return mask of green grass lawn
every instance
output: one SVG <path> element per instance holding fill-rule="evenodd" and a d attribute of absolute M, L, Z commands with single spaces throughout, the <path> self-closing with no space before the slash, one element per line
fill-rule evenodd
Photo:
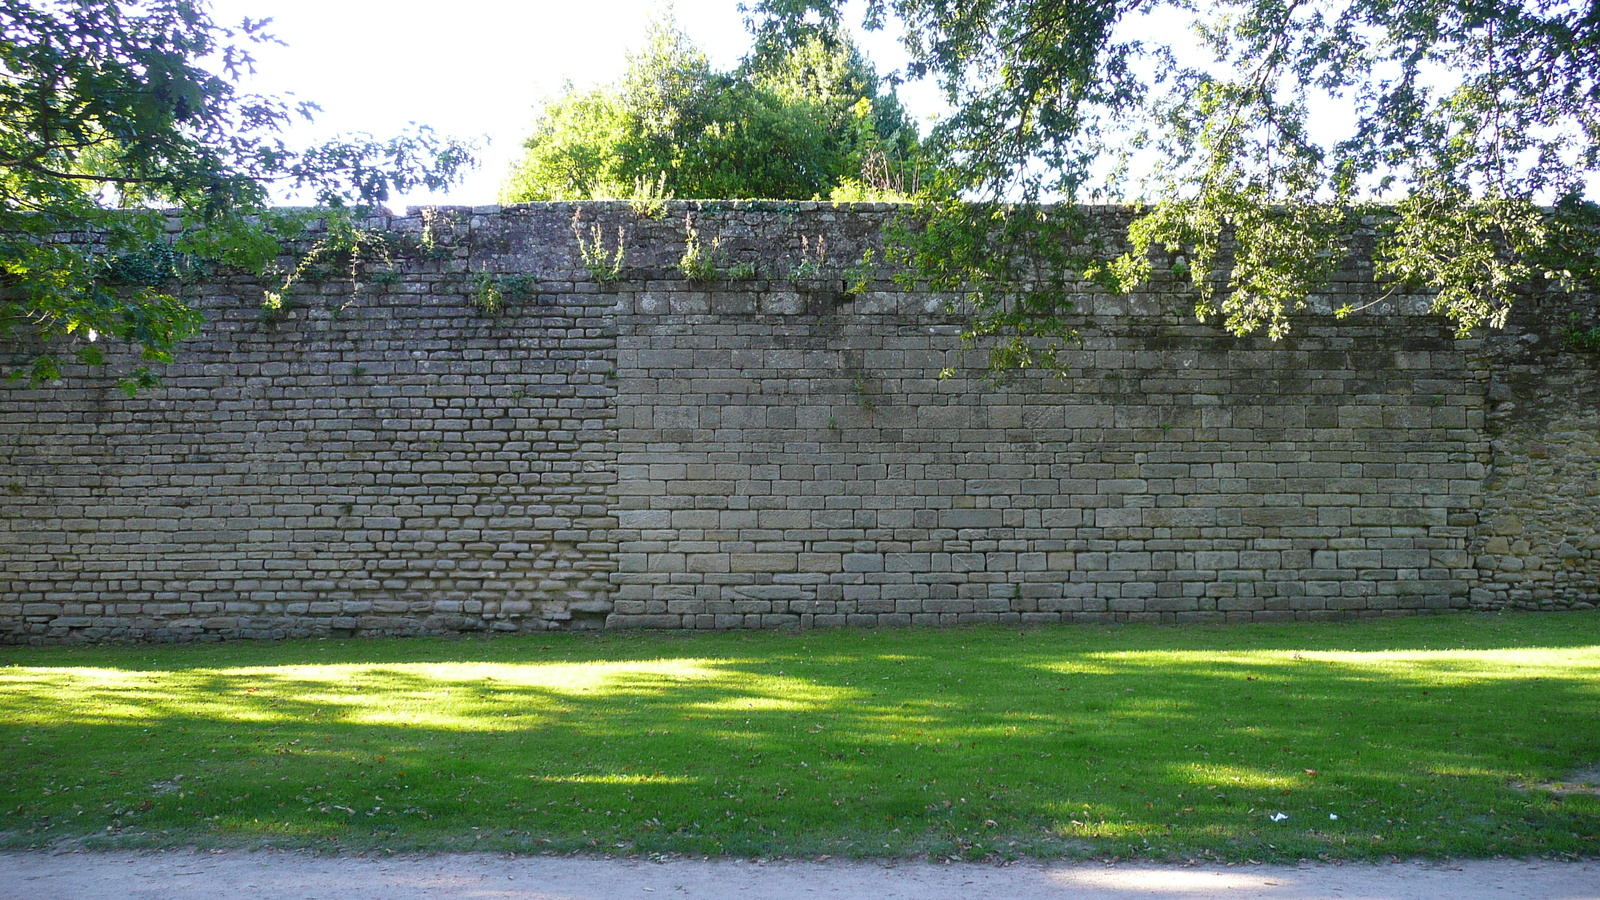
<path fill-rule="evenodd" d="M 494 640 L 361 640 L 61 649 L 0 648 L 0 846 L 270 846 L 354 850 L 497 850 L 758 855 L 943 856 L 1037 855 L 1255 858 L 1600 854 L 1600 797 L 1558 783 L 1600 763 L 1600 613 L 1441 617 L 1344 624 L 1186 628 L 1073 628 L 508 637 Z"/>

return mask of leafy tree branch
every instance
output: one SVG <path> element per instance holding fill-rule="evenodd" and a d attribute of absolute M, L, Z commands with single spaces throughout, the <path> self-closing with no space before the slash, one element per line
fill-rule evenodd
<path fill-rule="evenodd" d="M 316 106 L 242 92 L 239 81 L 255 67 L 250 47 L 275 41 L 264 18 L 220 27 L 200 0 L 0 0 L 0 337 L 28 350 L 14 373 L 40 379 L 57 378 L 65 355 L 93 365 L 106 361 L 101 337 L 130 344 L 141 361 L 122 383 L 131 390 L 153 381 L 152 363 L 168 361 L 178 343 L 197 329 L 200 317 L 180 298 L 173 277 L 136 284 L 111 276 L 120 255 L 164 245 L 229 265 L 265 266 L 277 248 L 262 215 L 274 185 L 304 190 L 327 205 L 382 203 L 393 191 L 447 185 L 473 163 L 470 146 L 421 129 L 384 141 L 360 135 L 305 149 L 289 148 L 279 136 L 294 119 L 314 115 Z M 62 242 L 63 234 L 93 234 L 95 241 Z M 178 221 L 177 239 L 168 237 L 169 217 Z"/>
<path fill-rule="evenodd" d="M 1025 208 L 1098 200 L 1144 204 L 1129 231 L 1131 249 L 1114 260 L 1087 261 L 1084 272 L 1129 287 L 1152 276 L 1151 255 L 1162 249 L 1183 260 L 1200 318 L 1218 317 L 1231 332 L 1282 337 L 1309 297 L 1323 290 L 1368 225 L 1376 229 L 1378 291 L 1422 291 L 1462 332 L 1502 324 L 1521 295 L 1547 286 L 1594 293 L 1600 246 L 1594 190 L 1600 179 L 1600 6 L 1583 0 L 1126 0 L 1090 4 L 1056 0 L 870 0 L 867 27 L 899 27 L 911 61 L 905 75 L 932 79 L 956 111 L 925 142 L 945 178 L 918 209 L 928 232 L 966 241 L 970 231 L 936 224 L 952 215 L 981 223 L 999 202 Z M 749 13 L 758 44 L 790 44 L 840 24 L 840 0 L 760 0 Z M 974 335 L 996 324 L 1027 347 L 1056 333 L 1056 311 L 1032 318 L 1017 292 L 1010 299 L 1020 314 L 1002 322 L 977 319 Z M 965 275 L 980 295 L 1016 262 L 1000 256 L 977 257 L 966 243 L 943 258 L 974 260 Z M 1061 243 L 1083 240 L 1078 225 L 1061 215 Z"/>

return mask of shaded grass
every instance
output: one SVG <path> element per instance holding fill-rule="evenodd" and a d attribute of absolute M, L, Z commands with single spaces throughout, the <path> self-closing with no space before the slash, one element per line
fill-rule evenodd
<path fill-rule="evenodd" d="M 1249 858 L 1596 854 L 1600 815 L 1597 797 L 1538 786 L 1600 761 L 1600 613 L 1424 618 L 1365 623 L 1236 627 L 836 632 L 769 634 L 542 636 L 476 640 L 425 639 L 0 650 L 0 846 L 288 846 L 332 849 L 574 851 L 756 855 L 954 856 L 1071 855 Z"/>

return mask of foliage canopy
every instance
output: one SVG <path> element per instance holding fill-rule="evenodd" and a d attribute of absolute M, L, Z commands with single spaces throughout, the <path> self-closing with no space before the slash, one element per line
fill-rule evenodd
<path fill-rule="evenodd" d="M 1289 316 L 1319 290 L 1347 253 L 1362 216 L 1377 220 L 1377 273 L 1394 288 L 1425 290 L 1462 331 L 1502 324 L 1519 292 L 1545 285 L 1593 290 L 1600 281 L 1600 215 L 1594 202 L 1600 159 L 1600 7 L 1587 0 L 1115 0 L 1095 4 L 1066 0 L 868 0 L 867 26 L 901 23 L 912 76 L 933 78 L 955 110 L 929 137 L 928 145 L 948 177 L 928 214 L 999 220 L 972 275 L 982 281 L 998 251 L 1037 233 L 1041 201 L 1149 200 L 1131 228 L 1132 250 L 1098 275 L 1128 285 L 1150 276 L 1150 251 L 1161 246 L 1186 256 L 1201 318 L 1219 314 L 1234 333 L 1285 334 Z M 782 45 L 840 26 L 842 0 L 760 0 L 750 18 L 759 42 Z M 1018 335 L 1061 310 L 1019 310 L 1017 284 L 978 298 L 980 324 L 1003 312 L 1020 313 Z M 907 255 L 951 256 L 923 244 Z M 965 206 L 946 203 L 951 194 L 980 202 Z"/>
<path fill-rule="evenodd" d="M 652 24 L 644 51 L 630 55 L 627 73 L 616 83 L 584 91 L 571 87 L 539 112 L 525 154 L 501 192 L 504 202 L 629 197 L 645 189 L 685 198 L 809 199 L 861 180 L 863 171 L 891 169 L 900 179 L 885 184 L 904 186 L 904 173 L 916 156 L 917 134 L 893 92 L 882 92 L 875 72 L 858 49 L 837 30 L 815 30 L 786 45 L 760 48 L 735 72 L 714 71 L 704 53 L 669 21 Z"/>
<path fill-rule="evenodd" d="M 21 369 L 36 378 L 56 377 L 62 352 L 92 365 L 105 359 L 96 338 L 102 335 L 127 341 L 147 362 L 167 360 L 175 344 L 196 329 L 200 318 L 172 290 L 175 279 L 204 259 L 260 268 L 274 257 L 278 245 L 260 219 L 273 184 L 309 191 L 323 204 L 372 203 L 413 186 L 443 187 L 472 162 L 470 148 L 422 129 L 388 141 L 356 136 L 296 151 L 277 136 L 296 117 L 310 117 L 317 107 L 241 91 L 240 80 L 253 69 L 251 46 L 274 41 L 265 20 L 246 20 L 238 27 L 217 26 L 200 0 L 0 0 L 0 337 L 21 338 L 42 348 Z M 124 384 L 149 383 L 149 369 L 141 365 Z M 179 222 L 176 241 L 168 235 L 170 216 Z M 103 241 L 70 240 L 93 233 Z"/>

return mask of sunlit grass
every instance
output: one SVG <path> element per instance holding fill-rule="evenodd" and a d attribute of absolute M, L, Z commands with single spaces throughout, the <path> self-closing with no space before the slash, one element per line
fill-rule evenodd
<path fill-rule="evenodd" d="M 79 841 L 107 846 L 260 845 L 369 849 L 485 849 L 767 855 L 1093 855 L 1252 858 L 1598 853 L 1600 809 L 1595 795 L 1541 787 L 1600 761 L 1600 614 L 1584 613 L 1264 627 L 834 632 L 779 634 L 544 636 L 485 640 L 326 641 L 273 644 L 0 650 L 0 847 Z"/>

